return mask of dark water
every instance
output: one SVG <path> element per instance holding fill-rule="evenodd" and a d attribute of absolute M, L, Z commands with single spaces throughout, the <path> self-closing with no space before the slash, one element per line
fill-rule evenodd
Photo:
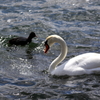
<path fill-rule="evenodd" d="M 58 44 L 52 47 L 48 54 L 43 54 L 43 48 L 42 41 L 48 36 L 52 34 L 57 34 L 64 38 L 67 43 L 69 48 L 68 55 L 65 60 L 65 61 L 79 54 L 89 52 L 100 52 L 100 0 L 0 0 L 0 100 L 100 100 L 100 75 L 87 75 L 68 77 L 53 77 L 47 74 L 48 67 L 51 62 L 60 52 L 60 48 Z M 33 43 L 24 47 L 18 46 L 19 47 L 13 46 L 8 46 L 7 41 L 14 36 L 22 36 L 27 37 L 32 30 L 37 34 L 38 39 L 33 39 Z"/>

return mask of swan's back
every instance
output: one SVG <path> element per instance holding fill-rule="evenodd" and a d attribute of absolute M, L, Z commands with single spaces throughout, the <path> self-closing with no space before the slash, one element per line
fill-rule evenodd
<path fill-rule="evenodd" d="M 80 67 L 84 69 L 88 69 L 95 68 L 99 66 L 100 68 L 100 54 L 94 53 L 84 53 L 86 54 L 82 54 L 73 58 L 69 60 L 65 66 L 66 69 L 68 65 L 69 67 L 74 66 L 77 65 L 75 66 Z"/>

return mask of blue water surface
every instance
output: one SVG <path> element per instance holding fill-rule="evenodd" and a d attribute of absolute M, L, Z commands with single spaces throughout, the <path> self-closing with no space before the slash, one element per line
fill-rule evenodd
<path fill-rule="evenodd" d="M 63 62 L 79 54 L 90 52 L 95 52 L 100 53 L 100 0 L 0 0 L 0 100 L 100 100 L 100 75 L 86 75 L 67 77 L 54 77 L 50 76 L 47 72 L 49 65 L 52 61 L 54 59 L 58 56 L 60 52 L 60 48 L 59 44 L 55 44 L 48 53 L 49 54 L 44 54 L 43 49 L 43 42 L 48 35 L 55 34 L 59 35 L 64 38 L 69 48 L 67 57 Z M 27 37 L 31 31 L 35 32 L 38 38 L 33 39 L 32 43 L 28 45 L 24 46 L 9 46 L 7 41 L 11 38 L 19 36 Z"/>

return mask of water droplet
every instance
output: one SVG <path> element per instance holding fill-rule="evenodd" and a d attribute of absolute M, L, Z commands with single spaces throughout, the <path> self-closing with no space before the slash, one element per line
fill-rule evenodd
<path fill-rule="evenodd" d="M 11 21 L 11 19 L 8 19 L 7 22 L 10 23 Z"/>
<path fill-rule="evenodd" d="M 29 12 L 32 12 L 32 10 L 29 10 Z"/>

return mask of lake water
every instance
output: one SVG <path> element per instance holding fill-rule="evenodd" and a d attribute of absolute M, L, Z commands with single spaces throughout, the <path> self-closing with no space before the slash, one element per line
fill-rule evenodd
<path fill-rule="evenodd" d="M 67 77 L 54 77 L 50 76 L 47 72 L 49 66 L 52 60 L 58 56 L 60 52 L 60 48 L 59 43 L 52 47 L 48 54 L 44 54 L 43 49 L 43 42 L 48 35 L 55 34 L 59 35 L 64 38 L 69 48 L 67 57 L 63 62 L 77 55 L 88 52 L 95 52 L 100 53 L 100 0 L 0 0 L 0 100 L 100 100 L 100 75 L 86 75 Z M 15 36 L 20 36 L 27 37 L 31 31 L 35 32 L 38 38 L 33 39 L 33 43 L 29 45 L 23 46 L 10 46 L 6 43 L 9 39 Z"/>

